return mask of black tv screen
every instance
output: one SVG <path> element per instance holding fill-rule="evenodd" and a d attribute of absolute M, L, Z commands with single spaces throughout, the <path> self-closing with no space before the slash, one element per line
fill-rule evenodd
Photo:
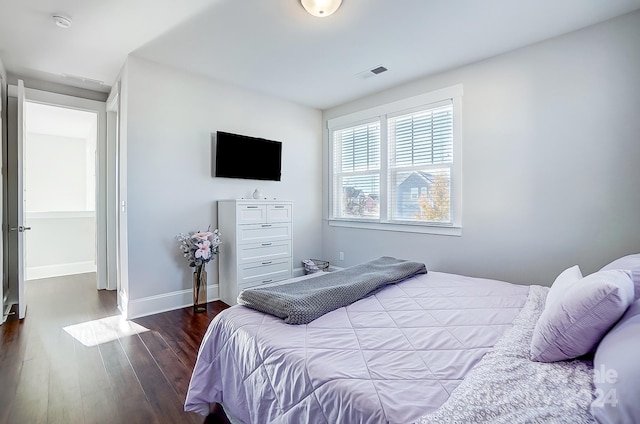
<path fill-rule="evenodd" d="M 218 131 L 216 139 L 215 177 L 281 181 L 281 158 L 282 142 L 275 141 Z"/>

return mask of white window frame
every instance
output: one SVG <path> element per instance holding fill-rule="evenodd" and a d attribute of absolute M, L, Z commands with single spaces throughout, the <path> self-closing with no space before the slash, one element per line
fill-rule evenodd
<path fill-rule="evenodd" d="M 334 118 L 327 120 L 329 143 L 328 201 L 330 226 L 371 229 L 378 230 L 421 233 L 460 236 L 462 232 L 462 151 L 461 147 L 462 133 L 462 102 L 463 88 L 462 83 L 438 90 Z M 451 223 L 445 224 L 430 222 L 402 222 L 389 220 L 385 211 L 388 209 L 388 199 L 387 180 L 389 163 L 388 158 L 388 146 L 387 119 L 411 110 L 422 108 L 427 108 L 431 105 L 451 99 L 453 108 L 453 154 L 454 160 L 452 168 L 451 185 L 451 209 L 452 219 Z M 333 193 L 334 189 L 334 131 L 373 121 L 380 121 L 380 157 L 381 165 L 380 196 L 381 200 L 379 220 L 334 217 Z"/>

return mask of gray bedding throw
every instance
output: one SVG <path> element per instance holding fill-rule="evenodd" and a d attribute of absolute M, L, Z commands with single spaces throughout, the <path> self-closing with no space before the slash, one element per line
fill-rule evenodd
<path fill-rule="evenodd" d="M 511 424 L 547 423 L 560 424 L 586 424 L 595 422 L 589 410 L 593 397 L 593 365 L 591 361 L 580 359 L 550 363 L 533 362 L 529 359 L 531 338 L 536 322 L 544 308 L 548 288 L 531 286 L 528 301 L 513 322 L 513 326 L 469 373 L 441 408 L 421 418 L 417 424 L 472 423 Z"/>
<path fill-rule="evenodd" d="M 418 274 L 423 274 L 427 272 L 425 264 L 386 257 L 382 257 L 374 260 L 339 271 L 325 274 L 318 277 L 291 283 L 267 287 L 247 289 L 241 292 L 238 298 L 238 303 L 251 308 L 283 319 L 287 324 L 306 324 L 331 311 L 350 304 L 371 294 L 387 285 L 396 283 Z"/>

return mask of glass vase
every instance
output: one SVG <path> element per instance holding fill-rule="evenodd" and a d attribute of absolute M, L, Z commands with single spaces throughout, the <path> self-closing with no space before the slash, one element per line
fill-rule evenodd
<path fill-rule="evenodd" d="M 195 267 L 193 275 L 193 303 L 194 313 L 201 313 L 207 311 L 207 273 L 204 265 L 200 265 Z"/>

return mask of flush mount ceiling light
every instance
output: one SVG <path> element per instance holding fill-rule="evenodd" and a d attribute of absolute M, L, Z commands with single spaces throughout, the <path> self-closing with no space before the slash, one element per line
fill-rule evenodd
<path fill-rule="evenodd" d="M 319 17 L 324 17 L 328 16 L 332 14 L 341 6 L 342 0 L 300 0 L 302 5 L 308 13 L 314 16 Z"/>
<path fill-rule="evenodd" d="M 55 24 L 59 27 L 67 29 L 71 26 L 72 22 L 71 18 L 68 17 L 63 15 L 57 14 L 56 14 L 52 16 L 53 19 Z"/>

